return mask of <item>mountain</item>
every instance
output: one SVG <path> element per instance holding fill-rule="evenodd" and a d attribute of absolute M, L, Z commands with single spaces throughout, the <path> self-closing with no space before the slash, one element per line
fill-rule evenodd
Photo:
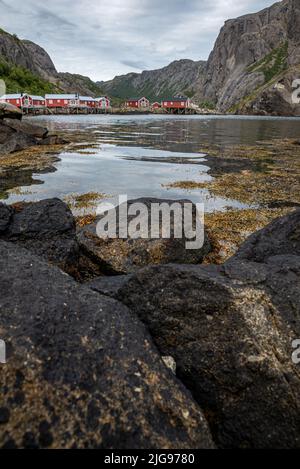
<path fill-rule="evenodd" d="M 158 100 L 168 95 L 183 94 L 193 98 L 195 102 L 210 107 L 215 107 L 221 112 L 255 114 L 300 115 L 300 106 L 292 104 L 293 83 L 294 79 L 300 78 L 300 0 L 283 0 L 259 12 L 226 21 L 222 28 L 207 62 L 201 61 L 179 60 L 162 69 L 118 76 L 108 82 L 99 82 L 100 87 L 109 95 L 124 98 L 133 95 L 145 95 L 152 100 Z"/>
<path fill-rule="evenodd" d="M 214 103 L 220 111 L 225 111 L 257 113 L 269 113 L 280 114 L 282 109 L 283 114 L 299 112 L 299 108 L 292 106 L 291 99 L 293 78 L 299 78 L 300 52 L 300 0 L 285 0 L 254 14 L 246 15 L 236 19 L 227 21 L 221 31 L 207 63 L 203 81 L 196 93 L 196 99 Z"/>
<path fill-rule="evenodd" d="M 173 62 L 169 65 L 161 69 L 150 71 L 144 71 L 140 74 L 136 73 L 130 73 L 126 75 L 118 76 L 112 80 L 104 82 L 98 82 L 99 86 L 103 89 L 105 93 L 111 96 L 123 98 L 127 98 L 131 96 L 145 96 L 153 101 L 162 99 L 164 97 L 179 94 L 184 94 L 192 97 L 195 93 L 198 85 L 202 80 L 203 74 L 207 63 L 203 61 L 196 62 L 191 60 L 179 60 Z"/>
<path fill-rule="evenodd" d="M 87 77 L 66 73 L 59 73 L 46 51 L 37 45 L 0 30 L 0 78 L 4 79 L 7 85 L 8 92 L 23 91 L 39 94 L 55 91 L 74 92 L 92 96 L 105 94 L 122 99 L 135 95 L 144 95 L 153 101 L 159 100 L 169 95 L 183 94 L 193 98 L 194 102 L 210 107 L 215 107 L 221 112 L 253 114 L 300 115 L 300 106 L 292 103 L 293 81 L 300 78 L 300 0 L 283 0 L 259 12 L 226 21 L 217 39 L 208 61 L 178 60 L 161 69 L 118 76 L 112 80 L 95 83 Z"/>
<path fill-rule="evenodd" d="M 68 73 L 61 73 L 57 72 L 56 68 L 47 52 L 37 44 L 27 40 L 20 40 L 16 35 L 12 35 L 0 29 L 0 78 L 4 80 L 6 84 L 8 92 L 12 92 L 23 91 L 36 94 L 52 93 L 56 91 L 70 93 L 78 92 L 84 95 L 98 96 L 104 94 L 99 86 L 87 77 Z"/>

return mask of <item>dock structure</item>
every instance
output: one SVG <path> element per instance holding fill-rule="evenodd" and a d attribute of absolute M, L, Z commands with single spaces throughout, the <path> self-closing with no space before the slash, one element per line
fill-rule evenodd
<path fill-rule="evenodd" d="M 189 98 L 185 96 L 178 95 L 170 98 L 165 98 L 160 102 L 156 101 L 151 104 L 148 98 L 144 97 L 136 97 L 127 99 L 124 104 L 124 108 L 129 111 L 131 110 L 142 111 L 151 111 L 156 113 L 159 112 L 169 114 L 196 114 L 195 106 L 193 106 Z"/>
<path fill-rule="evenodd" d="M 24 113 L 29 114 L 84 114 L 110 112 L 111 108 L 111 103 L 109 97 L 103 97 L 95 98 L 88 96 L 81 96 L 78 94 L 46 94 L 45 97 L 39 96 L 35 96 L 25 93 L 17 93 L 15 94 L 7 94 L 0 97 L 0 102 L 12 104 L 21 109 Z"/>

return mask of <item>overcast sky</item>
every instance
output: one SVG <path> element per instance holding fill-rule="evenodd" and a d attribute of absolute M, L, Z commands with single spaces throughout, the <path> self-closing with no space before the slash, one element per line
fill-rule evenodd
<path fill-rule="evenodd" d="M 207 58 L 212 48 L 220 28 L 226 19 L 257 11 L 273 4 L 275 0 L 99 0 L 51 0 L 44 2 L 37 0 L 0 0 L 0 27 L 23 38 L 29 39 L 44 47 L 51 56 L 58 70 L 86 75 L 95 80 L 108 80 L 120 74 L 158 68 L 166 65 L 175 59 L 186 58 L 198 60 Z"/>

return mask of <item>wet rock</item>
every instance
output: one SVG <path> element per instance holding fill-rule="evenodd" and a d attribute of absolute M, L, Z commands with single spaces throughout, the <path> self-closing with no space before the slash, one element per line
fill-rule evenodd
<path fill-rule="evenodd" d="M 0 120 L 0 154 L 7 154 L 22 150 L 34 145 L 38 142 L 32 135 L 28 135 L 22 132 L 17 131 L 8 126 L 4 124 L 2 120 Z"/>
<path fill-rule="evenodd" d="M 121 275 L 117 276 L 113 276 L 109 277 L 104 276 L 96 278 L 84 284 L 87 285 L 86 286 L 99 293 L 112 298 L 116 298 L 120 290 L 132 277 L 132 275 Z"/>
<path fill-rule="evenodd" d="M 26 120 L 19 121 L 14 119 L 4 119 L 4 124 L 10 128 L 16 130 L 14 131 L 22 132 L 26 134 L 39 139 L 43 139 L 47 137 L 48 133 L 48 129 L 43 127 L 39 125 L 34 124 L 30 121 Z"/>
<path fill-rule="evenodd" d="M 26 205 L 22 210 L 14 213 L 6 230 L 2 235 L 2 239 L 15 243 L 29 250 L 33 253 L 58 266 L 63 270 L 71 274 L 76 272 L 78 260 L 78 246 L 76 240 L 76 230 L 74 217 L 67 205 L 58 199 L 47 199 L 39 202 Z"/>
<path fill-rule="evenodd" d="M 270 258 L 266 264 L 235 260 L 223 266 L 157 266 L 139 270 L 118 292 L 116 297 L 138 315 L 148 327 L 155 342 L 163 356 L 172 356 L 177 364 L 177 375 L 191 392 L 208 417 L 214 438 L 218 446 L 226 448 L 300 448 L 300 379 L 299 368 L 292 363 L 292 341 L 300 337 L 300 256 L 283 257 L 279 258 Z"/>
<path fill-rule="evenodd" d="M 0 203 L 0 236 L 6 231 L 12 218 L 13 212 L 12 208 L 2 203 Z"/>
<path fill-rule="evenodd" d="M 145 198 L 133 200 L 128 201 L 128 211 L 133 204 L 138 203 L 143 204 L 147 209 L 147 213 L 143 220 L 148 224 L 147 239 L 141 237 L 122 239 L 119 238 L 120 229 L 119 222 L 119 213 L 120 207 L 117 207 L 117 227 L 116 231 L 117 235 L 117 239 L 103 238 L 98 237 L 97 232 L 97 224 L 100 219 L 100 217 L 92 224 L 84 227 L 78 231 L 77 237 L 81 250 L 97 264 L 101 267 L 103 273 L 114 274 L 128 274 L 136 271 L 140 268 L 147 265 L 172 263 L 195 264 L 201 263 L 204 257 L 209 253 L 211 248 L 207 236 L 205 235 L 204 245 L 198 249 L 194 250 L 186 248 L 187 238 L 183 236 L 181 239 L 176 239 L 174 235 L 174 220 L 171 220 L 171 234 L 170 239 L 163 239 L 161 231 L 158 239 L 151 238 L 151 204 L 156 203 L 156 204 L 165 203 L 170 206 L 175 203 L 179 203 L 182 209 L 184 203 L 192 203 L 189 201 L 179 201 Z M 127 219 L 129 225 L 136 217 L 129 215 Z M 196 212 L 194 204 L 193 207 L 193 220 L 195 223 Z"/>
<path fill-rule="evenodd" d="M 15 245 L 0 241 L 0 323 L 1 337 L 6 341 L 8 352 L 8 364 L 1 369 L 1 400 L 2 416 L 0 428 L 0 447 L 77 448 L 133 449 L 138 448 L 164 448 L 168 449 L 185 448 L 209 448 L 213 446 L 209 430 L 202 413 L 187 391 L 165 367 L 142 324 L 121 304 L 98 294 L 78 284 L 55 267 L 51 267 L 27 251 Z"/>
<path fill-rule="evenodd" d="M 70 142 L 67 141 L 67 140 L 59 136 L 55 135 L 52 135 L 48 136 L 39 142 L 42 145 L 64 145 Z"/>
<path fill-rule="evenodd" d="M 296 210 L 296 211 L 284 217 L 275 220 L 268 226 L 250 236 L 240 248 L 235 256 L 238 259 L 246 259 L 258 262 L 265 262 L 270 257 L 280 255 L 300 255 L 300 210 Z"/>
<path fill-rule="evenodd" d="M 0 103 L 0 119 L 5 119 L 5 118 L 21 120 L 23 114 L 21 110 L 15 106 L 11 104 L 7 103 Z"/>

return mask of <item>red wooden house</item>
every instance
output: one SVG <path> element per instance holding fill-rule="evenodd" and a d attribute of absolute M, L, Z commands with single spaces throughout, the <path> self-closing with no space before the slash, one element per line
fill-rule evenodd
<path fill-rule="evenodd" d="M 180 96 L 176 96 L 178 97 L 173 97 L 165 99 L 162 102 L 162 106 L 164 109 L 175 110 L 183 110 L 187 109 L 190 105 L 190 101 L 188 98 Z"/>
<path fill-rule="evenodd" d="M 110 99 L 106 96 L 102 97 L 96 98 L 97 106 L 99 109 L 103 109 L 106 110 L 110 108 L 111 108 L 111 103 Z"/>
<path fill-rule="evenodd" d="M 46 107 L 51 108 L 60 108 L 79 107 L 80 105 L 79 96 L 76 94 L 46 94 L 45 98 L 46 102 Z"/>
<path fill-rule="evenodd" d="M 30 96 L 32 99 L 33 108 L 41 108 L 39 109 L 45 108 L 46 102 L 45 98 L 41 96 Z"/>
<path fill-rule="evenodd" d="M 138 109 L 145 109 L 150 107 L 150 102 L 146 97 L 143 97 L 139 98 L 130 98 L 125 102 L 125 106 L 129 108 Z"/>
<path fill-rule="evenodd" d="M 96 108 L 97 106 L 97 102 L 94 98 L 87 96 L 79 96 L 79 107 L 88 108 Z"/>
<path fill-rule="evenodd" d="M 154 110 L 161 109 L 162 106 L 161 103 L 157 102 L 154 102 L 151 106 L 152 109 Z"/>
<path fill-rule="evenodd" d="M 28 108 L 33 106 L 33 102 L 32 98 L 29 95 L 25 94 L 7 94 L 1 97 L 1 102 L 5 102 L 13 105 L 20 108 L 24 107 Z"/>

